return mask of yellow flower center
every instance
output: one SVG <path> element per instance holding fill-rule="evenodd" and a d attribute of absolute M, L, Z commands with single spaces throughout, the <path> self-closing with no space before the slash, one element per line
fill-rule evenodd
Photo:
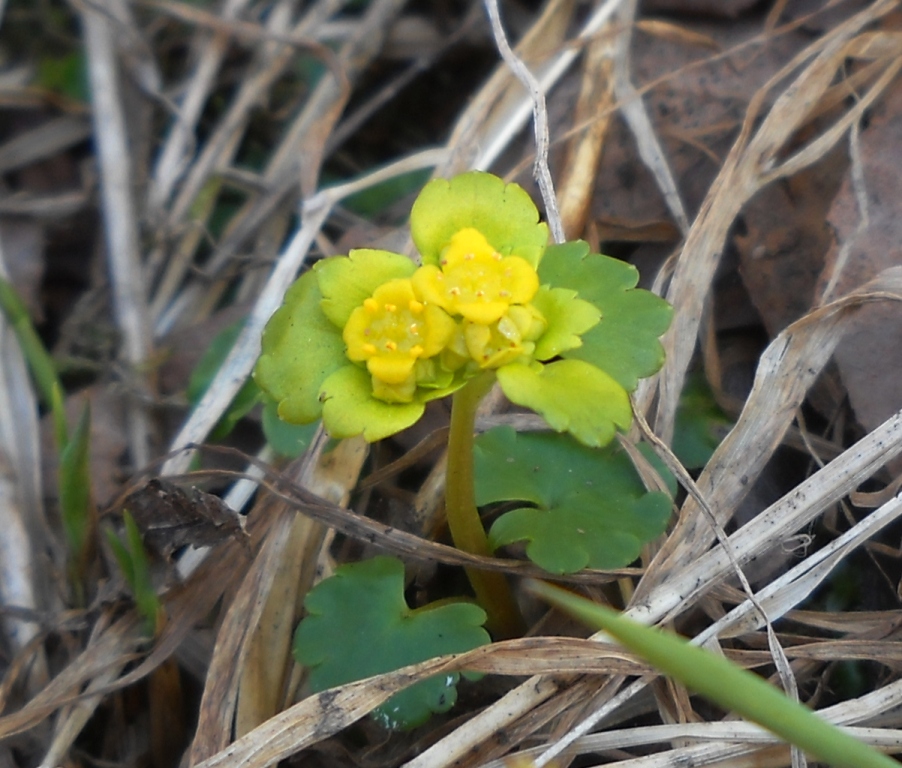
<path fill-rule="evenodd" d="M 352 312 L 343 330 L 343 339 L 347 347 L 347 355 L 350 360 L 365 363 L 373 379 L 374 395 L 389 402 L 411 402 L 416 388 L 415 368 L 418 360 L 434 356 L 442 350 L 455 331 L 455 322 L 439 306 L 427 305 L 417 299 L 410 279 L 394 279 L 378 287 L 372 296 Z"/>
<path fill-rule="evenodd" d="M 412 279 L 416 289 L 426 302 L 437 304 L 453 315 L 460 315 L 473 322 L 487 325 L 498 321 L 512 305 L 529 303 L 540 286 L 538 276 L 534 268 L 525 260 L 516 256 L 503 256 L 493 248 L 479 231 L 473 228 L 466 228 L 456 233 L 442 252 L 441 267 L 426 265 L 417 270 Z"/>

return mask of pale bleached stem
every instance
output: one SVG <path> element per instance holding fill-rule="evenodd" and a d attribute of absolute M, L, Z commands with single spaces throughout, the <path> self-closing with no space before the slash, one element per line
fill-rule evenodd
<path fill-rule="evenodd" d="M 133 184 L 133 173 L 118 73 L 118 63 L 114 45 L 115 29 L 113 1 L 105 0 L 99 4 L 84 7 L 82 14 L 91 90 L 95 142 L 100 170 L 102 205 L 115 317 L 122 336 L 121 356 L 132 376 L 131 384 L 139 378 L 137 373 L 149 357 L 151 348 L 145 290 L 146 286 L 141 265 L 138 226 Z M 150 459 L 150 426 L 147 412 L 139 398 L 131 398 L 127 405 L 129 446 L 133 465 L 144 466 Z"/>

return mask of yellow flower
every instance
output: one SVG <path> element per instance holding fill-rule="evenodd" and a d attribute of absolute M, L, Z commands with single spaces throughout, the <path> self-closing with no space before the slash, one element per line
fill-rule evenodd
<path fill-rule="evenodd" d="M 474 323 L 488 325 L 498 321 L 512 305 L 529 303 L 538 290 L 539 280 L 535 269 L 525 260 L 516 256 L 504 256 L 493 248 L 477 229 L 466 228 L 456 232 L 441 253 L 440 266 L 425 265 L 416 271 L 412 278 L 416 290 L 425 302 L 438 305 L 452 315 L 459 315 Z"/>
<path fill-rule="evenodd" d="M 465 344 L 470 357 L 483 369 L 495 369 L 513 362 L 524 356 L 531 356 L 535 348 L 535 342 L 545 331 L 547 324 L 545 320 L 535 307 L 530 304 L 525 306 L 513 306 L 496 322 L 489 325 L 464 321 L 462 331 Z"/>
<path fill-rule="evenodd" d="M 372 377 L 374 396 L 388 402 L 412 402 L 417 386 L 418 361 L 425 360 L 441 352 L 455 332 L 456 324 L 439 306 L 425 304 L 416 297 L 410 278 L 391 280 L 378 287 L 373 294 L 352 312 L 343 330 L 342 336 L 347 348 L 347 357 L 354 362 L 365 362 Z"/>

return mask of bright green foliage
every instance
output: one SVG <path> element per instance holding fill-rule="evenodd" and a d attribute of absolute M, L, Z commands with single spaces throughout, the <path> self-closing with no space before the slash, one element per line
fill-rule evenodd
<path fill-rule="evenodd" d="M 211 434 L 211 439 L 221 439 L 229 434 L 237 423 L 259 402 L 263 402 L 261 425 L 267 443 L 280 455 L 295 459 L 302 454 L 309 444 L 316 429 L 316 423 L 297 425 L 288 423 L 278 418 L 276 402 L 264 393 L 253 379 L 248 379 L 239 391 Z M 191 374 L 185 396 L 195 408 L 227 357 L 243 328 L 246 321 L 242 319 L 217 334 Z"/>
<path fill-rule="evenodd" d="M 343 328 L 356 308 L 360 306 L 383 284 L 391 280 L 411 277 L 416 267 L 410 260 L 399 254 L 371 249 L 358 249 L 350 252 L 347 258 L 336 257 L 323 260 L 315 266 L 319 288 L 324 298 L 320 305 L 323 313 L 338 329 Z"/>
<path fill-rule="evenodd" d="M 536 343 L 534 355 L 537 360 L 546 361 L 563 353 L 582 345 L 582 335 L 598 324 L 601 314 L 597 308 L 588 302 L 577 298 L 577 292 L 563 288 L 551 288 L 543 285 L 536 294 L 533 304 L 544 318 L 547 324 L 546 330 Z"/>
<path fill-rule="evenodd" d="M 706 382 L 703 374 L 697 373 L 688 378 L 681 396 L 676 416 L 673 443 L 673 451 L 687 469 L 699 469 L 705 466 L 722 439 L 722 435 L 728 428 L 732 427 L 732 423 L 719 408 Z"/>
<path fill-rule="evenodd" d="M 271 318 L 264 331 L 262 342 L 263 353 L 257 363 L 253 377 L 263 389 L 278 402 L 278 416 L 289 423 L 302 424 L 313 422 L 320 418 L 322 410 L 319 394 L 320 385 L 331 373 L 347 364 L 341 335 L 320 309 L 322 299 L 316 273 L 308 272 L 295 282 L 287 292 L 283 304 Z"/>
<path fill-rule="evenodd" d="M 639 275 L 634 266 L 606 256 L 591 253 L 587 243 L 577 241 L 549 247 L 538 271 L 543 282 L 577 291 L 582 299 L 592 303 L 601 311 L 602 321 L 582 336 L 582 346 L 564 353 L 564 357 L 582 359 L 605 371 L 629 392 L 635 390 L 638 379 L 655 373 L 663 364 L 664 352 L 657 338 L 668 329 L 672 316 L 672 308 L 667 302 L 648 291 L 635 288 Z"/>
<path fill-rule="evenodd" d="M 475 452 L 475 485 L 478 505 L 514 500 L 528 502 L 536 506 L 518 508 L 504 514 L 492 526 L 489 537 L 494 548 L 524 540 L 528 557 L 550 573 L 571 573 L 587 567 L 602 569 L 624 567 L 637 558 L 643 545 L 664 532 L 671 510 L 671 498 L 665 493 L 647 493 L 624 450 L 616 446 L 599 449 L 588 448 L 570 437 L 549 433 L 517 433 L 508 427 L 499 427 L 477 437 Z"/>
<path fill-rule="evenodd" d="M 402 255 L 366 248 L 321 261 L 295 283 L 263 333 L 262 354 L 255 371 L 256 382 L 278 403 L 278 416 L 291 423 L 306 424 L 322 417 L 328 434 L 339 438 L 362 434 L 370 441 L 394 434 L 418 421 L 428 401 L 453 393 L 484 372 L 494 373 L 509 400 L 540 412 L 555 429 L 569 431 L 587 445 L 604 445 L 632 420 L 627 391 L 660 366 L 663 358 L 657 338 L 670 321 L 670 306 L 648 292 L 634 289 L 637 277 L 634 268 L 588 251 L 586 244 L 546 247 L 548 232 L 527 192 L 490 174 L 473 172 L 427 184 L 413 205 L 410 230 L 425 262 L 419 267 Z"/>
<path fill-rule="evenodd" d="M 584 444 L 597 447 L 608 444 L 615 434 L 615 427 L 628 428 L 633 415 L 627 394 L 620 385 L 603 371 L 581 360 L 560 360 L 545 366 L 510 365 L 498 370 L 498 381 L 510 401 L 539 412 L 553 428 L 559 431 L 568 431 Z"/>
<path fill-rule="evenodd" d="M 244 326 L 246 319 L 241 319 L 218 333 L 214 338 L 191 373 L 185 395 L 192 407 L 196 407 L 229 354 Z M 261 391 L 252 379 L 248 379 L 236 395 L 210 436 L 212 440 L 221 439 L 229 434 L 238 422 L 242 418 L 254 407 L 261 397 Z"/>
<path fill-rule="evenodd" d="M 440 655 L 467 651 L 490 642 L 488 634 L 481 626 L 486 618 L 483 610 L 471 603 L 461 602 L 409 609 L 404 597 L 404 568 L 399 560 L 387 557 L 376 558 L 339 567 L 334 575 L 322 582 L 310 592 L 305 601 L 308 616 L 302 620 L 295 635 L 294 654 L 300 663 L 310 668 L 309 683 L 315 692 L 390 671 Z M 389 728 L 408 729 L 424 723 L 431 714 L 448 711 L 456 701 L 457 673 L 425 680 L 395 695 L 373 713 L 378 722 Z"/>
<path fill-rule="evenodd" d="M 60 451 L 59 482 L 59 500 L 61 517 L 70 555 L 76 563 L 86 564 L 86 549 L 92 544 L 94 520 L 90 490 L 91 484 L 90 461 L 90 408 L 86 405 L 69 441 Z"/>
<path fill-rule="evenodd" d="M 803 705 L 790 699 L 778 688 L 720 655 L 689 643 L 683 638 L 670 632 L 648 627 L 609 608 L 545 583 L 533 582 L 531 588 L 534 593 L 596 630 L 604 630 L 625 647 L 650 663 L 656 668 L 726 709 L 762 726 L 808 753 L 820 762 L 840 768 L 898 768 L 899 763 L 823 719 Z"/>
<path fill-rule="evenodd" d="M 161 604 L 153 586 L 150 565 L 143 544 L 141 534 L 131 514 L 125 509 L 123 515 L 125 530 L 125 538 L 124 543 L 109 527 L 105 531 L 108 542 L 126 581 L 132 591 L 138 611 L 145 619 L 147 633 L 154 637 L 162 627 L 164 613 Z"/>
<path fill-rule="evenodd" d="M 505 184 L 503 180 L 491 174 L 479 172 L 470 172 L 455 177 L 450 180 L 436 179 L 427 184 L 415 202 L 411 214 L 411 235 L 426 264 L 438 265 L 442 250 L 457 232 L 466 228 L 476 228 L 503 255 L 516 255 L 526 260 L 533 268 L 537 267 L 548 240 L 548 226 L 540 222 L 537 209 L 528 194 L 516 184 Z"/>
<path fill-rule="evenodd" d="M 419 420 L 424 411 L 424 401 L 402 404 L 384 402 L 372 396 L 368 389 L 370 377 L 365 371 L 353 366 L 344 366 L 324 382 L 321 389 L 323 404 L 323 420 L 329 427 L 329 433 L 337 439 L 362 434 L 365 439 L 372 442 L 399 432 Z"/>

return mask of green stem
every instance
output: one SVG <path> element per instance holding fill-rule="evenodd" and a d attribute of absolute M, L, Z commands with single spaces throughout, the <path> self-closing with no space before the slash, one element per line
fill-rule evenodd
<path fill-rule="evenodd" d="M 472 554 L 490 556 L 492 552 L 475 501 L 473 455 L 475 419 L 479 404 L 494 382 L 494 374 L 486 373 L 473 379 L 453 395 L 448 450 L 445 501 L 447 519 L 452 538 L 457 548 Z M 467 576 L 476 594 L 477 599 L 488 615 L 487 626 L 497 639 L 522 635 L 522 619 L 504 574 L 466 568 Z"/>

